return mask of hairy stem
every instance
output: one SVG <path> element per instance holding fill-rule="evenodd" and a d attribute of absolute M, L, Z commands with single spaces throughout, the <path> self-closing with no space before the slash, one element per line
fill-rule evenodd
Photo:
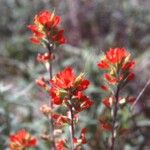
<path fill-rule="evenodd" d="M 113 109 L 113 115 L 112 130 L 111 145 L 110 150 L 114 150 L 115 148 L 116 133 L 116 125 L 115 127 L 117 119 L 118 108 L 119 94 L 119 89 L 120 91 L 118 84 L 117 87 L 115 95 L 115 101 Z"/>
<path fill-rule="evenodd" d="M 56 150 L 55 142 L 54 129 L 54 123 L 52 117 L 51 117 L 50 121 L 51 129 L 50 133 L 50 137 L 52 137 L 52 146 L 53 150 Z M 53 71 L 52 66 L 52 62 L 50 59 L 49 64 L 49 75 L 50 81 L 52 79 L 53 75 L 52 69 Z M 47 47 L 48 50 L 50 56 L 52 52 L 52 46 L 51 48 L 48 44 Z M 53 104 L 51 100 L 49 102 L 50 108 L 53 108 Z"/>
<path fill-rule="evenodd" d="M 70 127 L 71 141 L 71 150 L 72 150 L 76 149 L 74 147 L 74 116 L 72 106 L 70 106 L 70 113 L 71 123 Z"/>

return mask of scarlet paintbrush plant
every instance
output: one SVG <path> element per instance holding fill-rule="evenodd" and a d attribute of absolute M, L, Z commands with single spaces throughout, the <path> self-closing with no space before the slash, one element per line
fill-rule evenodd
<path fill-rule="evenodd" d="M 55 109 L 51 109 L 47 106 L 45 106 L 45 105 L 41 107 L 41 111 L 47 116 L 51 115 L 54 121 L 55 126 L 59 128 L 59 129 L 62 128 L 67 125 L 70 126 L 71 140 L 71 149 L 74 150 L 80 147 L 81 145 L 86 143 L 85 132 L 86 134 L 86 128 L 82 129 L 80 138 L 76 138 L 75 135 L 75 129 L 78 118 L 77 114 L 80 112 L 90 108 L 93 103 L 83 92 L 87 89 L 89 85 L 89 81 L 88 80 L 84 78 L 84 74 L 82 73 L 77 76 L 75 76 L 75 75 L 72 68 L 71 67 L 67 67 L 62 71 L 56 74 L 50 81 L 51 87 L 49 91 L 50 96 L 51 95 L 54 108 L 57 107 L 64 107 L 65 112 L 64 110 L 63 114 L 60 114 L 55 111 Z M 45 88 L 45 85 L 42 87 Z"/>
<path fill-rule="evenodd" d="M 70 126 L 71 138 L 72 142 L 71 147 L 72 150 L 77 149 L 77 147 L 81 145 L 86 143 L 85 134 L 86 130 L 84 129 L 82 129 L 81 136 L 79 139 L 75 137 L 75 131 L 76 119 L 76 115 L 81 111 L 88 109 L 93 103 L 88 97 L 84 95 L 83 91 L 87 89 L 89 84 L 89 82 L 88 80 L 84 78 L 84 74 L 82 72 L 80 75 L 76 76 L 75 75 L 72 68 L 68 67 L 54 76 L 50 82 L 52 85 L 51 90 L 50 88 L 50 93 L 52 97 L 52 102 L 56 105 L 62 105 L 67 108 L 67 111 L 65 116 L 63 117 L 65 118 L 59 117 L 60 121 L 61 120 L 60 122 L 66 123 Z"/>
<path fill-rule="evenodd" d="M 40 44 L 47 48 L 47 52 L 40 54 L 37 55 L 37 61 L 39 61 L 41 63 L 45 64 L 47 70 L 49 74 L 49 79 L 47 80 L 51 80 L 53 75 L 52 74 L 52 63 L 55 58 L 54 53 L 54 48 L 55 48 L 60 45 L 65 43 L 66 40 L 63 34 L 64 30 L 62 28 L 61 30 L 59 26 L 61 19 L 61 17 L 54 14 L 54 12 L 49 12 L 51 11 L 44 10 L 37 14 L 34 18 L 34 24 L 32 25 L 28 25 L 28 28 L 32 31 L 33 35 L 31 39 L 31 43 L 32 42 L 35 44 Z M 49 138 L 52 144 L 52 148 L 55 149 L 56 149 L 55 139 L 54 134 L 54 123 L 52 118 L 53 114 L 51 114 L 51 116 L 47 119 L 50 119 L 51 129 L 51 133 L 49 137 Z M 47 92 L 49 89 L 50 85 L 48 85 L 46 84 L 46 80 L 44 77 L 40 77 L 40 78 L 36 80 L 37 85 L 44 88 Z M 51 100 L 50 101 L 49 107 L 52 111 L 53 107 L 53 104 Z M 42 111 L 43 111 L 47 110 L 46 107 L 41 107 Z"/>
<path fill-rule="evenodd" d="M 26 150 L 26 148 L 33 147 L 35 146 L 37 142 L 36 140 L 31 134 L 27 132 L 23 129 L 21 130 L 20 130 L 15 134 L 10 135 L 9 140 L 10 138 L 10 142 L 9 146 L 10 150 Z"/>
<path fill-rule="evenodd" d="M 121 111 L 122 107 L 120 106 L 133 102 L 135 99 L 128 96 L 122 97 L 121 95 L 120 97 L 120 92 L 127 83 L 134 78 L 134 73 L 133 75 L 132 69 L 134 66 L 136 61 L 132 60 L 131 55 L 126 49 L 122 48 L 115 48 L 113 49 L 108 50 L 101 60 L 99 61 L 97 65 L 98 65 L 99 69 L 107 71 L 105 72 L 103 76 L 105 80 L 105 85 L 103 85 L 102 84 L 101 89 L 108 93 L 108 94 L 102 101 L 106 108 L 110 110 L 112 113 L 111 112 L 112 121 L 107 121 L 109 120 L 108 118 L 104 118 L 100 120 L 101 125 L 100 125 L 103 130 L 111 132 L 111 150 L 114 150 L 115 146 L 115 140 L 119 133 L 123 130 L 126 130 L 121 128 L 118 123 L 119 123 L 118 116 L 118 111 Z"/>

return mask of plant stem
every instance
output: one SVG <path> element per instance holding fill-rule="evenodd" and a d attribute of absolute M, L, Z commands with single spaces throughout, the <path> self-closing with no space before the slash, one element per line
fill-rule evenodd
<path fill-rule="evenodd" d="M 71 136 L 71 150 L 74 150 L 74 116 L 72 106 L 70 106 L 70 114 L 71 118 L 70 116 L 71 120 L 70 130 Z"/>
<path fill-rule="evenodd" d="M 110 150 L 114 150 L 115 146 L 116 134 L 116 125 L 115 127 L 117 119 L 118 108 L 119 94 L 119 89 L 120 91 L 119 86 L 118 84 L 117 87 L 115 95 L 115 101 L 113 109 L 113 119 L 112 128 L 112 132 L 111 145 Z"/>
<path fill-rule="evenodd" d="M 54 129 L 54 125 L 53 120 L 51 115 L 50 123 L 51 127 L 50 137 L 52 137 L 52 149 L 55 150 L 56 150 L 55 142 Z M 53 75 L 52 69 L 53 71 L 52 66 L 52 62 L 50 59 L 49 64 L 49 75 L 50 81 L 52 79 Z M 48 50 L 50 56 L 52 52 L 52 47 L 49 45 L 47 45 L 47 48 Z M 49 103 L 51 110 L 53 108 L 53 104 L 51 100 L 50 99 Z"/>

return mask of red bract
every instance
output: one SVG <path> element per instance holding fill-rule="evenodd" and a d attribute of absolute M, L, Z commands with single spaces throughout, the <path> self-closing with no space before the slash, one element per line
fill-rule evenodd
<path fill-rule="evenodd" d="M 70 124 L 70 122 L 71 122 L 69 118 L 65 116 L 59 114 L 53 113 L 52 116 L 53 120 L 55 120 L 55 124 L 56 126 L 60 126 L 60 127 L 64 125 L 65 124 Z"/>
<path fill-rule="evenodd" d="M 107 63 L 105 60 L 102 60 L 97 64 L 100 69 L 108 69 L 109 67 L 108 61 Z"/>
<path fill-rule="evenodd" d="M 118 82 L 118 79 L 115 77 L 114 77 L 107 73 L 106 72 L 103 76 L 105 80 L 107 80 L 110 84 L 114 84 Z"/>
<path fill-rule="evenodd" d="M 37 142 L 35 138 L 23 129 L 21 130 L 20 130 L 15 134 L 10 135 L 9 140 L 10 138 L 10 142 L 9 146 L 10 150 L 24 150 L 26 148 L 35 146 Z"/>
<path fill-rule="evenodd" d="M 58 26 L 61 20 L 59 16 L 54 16 L 56 15 L 52 12 L 50 12 L 46 10 L 44 11 L 42 11 L 34 17 L 34 25 L 28 25 L 28 28 L 32 31 L 33 35 L 33 38 L 32 36 L 31 41 L 35 44 L 39 44 L 42 40 L 46 40 L 49 43 L 60 45 L 60 44 L 64 44 L 66 40 L 65 39 L 63 35 L 64 30 L 63 29 L 59 29 Z"/>
<path fill-rule="evenodd" d="M 127 49 L 121 48 L 113 48 L 115 49 L 110 49 L 106 54 L 106 58 L 110 63 L 114 64 L 118 64 L 122 63 L 123 60 L 129 56 L 131 55 L 125 50 Z"/>
<path fill-rule="evenodd" d="M 51 81 L 52 85 L 54 85 L 54 87 L 58 87 L 64 89 L 68 89 L 73 87 L 74 85 L 75 80 L 76 78 L 73 72 L 72 68 L 69 67 L 65 69 L 57 74 L 56 75 Z"/>
<path fill-rule="evenodd" d="M 104 85 L 100 86 L 100 88 L 104 91 L 108 91 L 109 90 L 108 86 Z"/>
<path fill-rule="evenodd" d="M 64 140 L 58 140 L 60 141 L 56 141 L 56 150 L 66 150 L 65 143 L 67 142 Z"/>
<path fill-rule="evenodd" d="M 136 101 L 136 98 L 134 97 L 127 97 L 126 99 L 127 103 L 132 104 Z"/>
<path fill-rule="evenodd" d="M 40 63 L 45 63 L 54 59 L 55 58 L 53 54 L 48 53 L 40 54 L 40 52 L 37 56 L 37 61 L 42 62 Z"/>
<path fill-rule="evenodd" d="M 81 92 L 78 92 L 77 94 L 73 99 L 74 106 L 75 110 L 79 112 L 86 109 L 90 108 L 93 104 L 93 101 L 92 101 L 86 96 Z"/>
<path fill-rule="evenodd" d="M 87 142 L 85 134 L 86 134 L 87 130 L 88 129 L 84 128 L 81 130 L 81 136 L 82 144 L 86 144 Z"/>
<path fill-rule="evenodd" d="M 103 130 L 111 132 L 112 130 L 112 125 L 111 125 L 105 121 L 100 121 L 100 128 Z"/>
<path fill-rule="evenodd" d="M 43 77 L 39 77 L 41 78 L 35 80 L 36 84 L 41 87 L 46 88 L 47 86 L 45 79 Z"/>
<path fill-rule="evenodd" d="M 51 81 L 51 82 L 54 87 L 58 87 L 64 89 L 76 89 L 81 91 L 87 89 L 89 84 L 89 81 L 83 78 L 84 76 L 84 74 L 80 74 L 80 75 L 76 77 L 74 73 L 72 68 L 68 67 L 66 68 L 62 71 L 57 74 L 56 75 Z"/>
<path fill-rule="evenodd" d="M 129 73 L 128 77 L 127 75 L 127 80 L 129 81 L 134 79 L 135 78 L 135 74 L 133 73 Z"/>
<path fill-rule="evenodd" d="M 112 97 L 108 97 L 110 98 L 105 98 L 102 102 L 106 107 L 110 108 L 112 105 L 114 101 L 114 98 Z"/>

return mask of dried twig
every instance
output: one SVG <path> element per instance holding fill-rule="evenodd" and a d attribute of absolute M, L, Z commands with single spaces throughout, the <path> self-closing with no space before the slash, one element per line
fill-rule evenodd
<path fill-rule="evenodd" d="M 150 83 L 150 79 L 149 79 L 142 90 L 141 91 L 137 97 L 134 103 L 132 104 L 131 109 L 131 111 L 140 99 L 146 89 L 149 85 Z"/>

